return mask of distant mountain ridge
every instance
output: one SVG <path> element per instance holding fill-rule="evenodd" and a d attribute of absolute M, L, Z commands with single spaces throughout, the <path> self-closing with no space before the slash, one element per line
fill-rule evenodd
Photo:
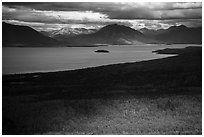
<path fill-rule="evenodd" d="M 179 26 L 173 26 L 167 29 L 154 30 L 150 30 L 146 28 L 141 29 L 138 31 L 127 26 L 114 24 L 108 25 L 98 30 L 93 30 L 93 33 L 89 30 L 79 28 L 77 29 L 73 29 L 63 28 L 57 31 L 53 31 L 52 33 L 46 32 L 39 32 L 27 26 L 14 25 L 2 22 L 2 40 L 3 46 L 62 46 L 89 46 L 112 45 L 134 45 L 147 43 L 150 44 L 159 44 L 163 43 L 170 44 L 202 44 L 202 27 L 194 28 L 189 28 L 183 25 Z"/>
<path fill-rule="evenodd" d="M 26 26 L 14 25 L 3 22 L 2 23 L 2 42 L 3 46 L 52 46 L 60 43 L 56 40 L 43 35 L 37 31 L 33 29 L 30 27 Z"/>
<path fill-rule="evenodd" d="M 154 36 L 162 33 L 166 30 L 165 29 L 161 29 L 155 30 L 153 29 L 143 28 L 139 30 L 140 32 L 147 36 Z"/>
<path fill-rule="evenodd" d="M 183 25 L 179 25 L 181 26 L 172 26 L 169 28 L 165 30 L 164 29 L 156 30 L 147 29 L 147 28 L 140 29 L 140 33 L 141 32 L 149 37 L 159 41 L 161 41 L 161 43 L 181 44 L 202 44 L 202 27 L 193 28 L 189 28 Z"/>

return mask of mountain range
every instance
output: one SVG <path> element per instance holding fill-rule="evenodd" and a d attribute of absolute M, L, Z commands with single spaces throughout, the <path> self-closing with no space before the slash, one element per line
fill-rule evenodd
<path fill-rule="evenodd" d="M 64 41 L 71 44 L 75 43 L 76 44 L 102 44 L 121 45 L 126 45 L 144 43 L 152 43 L 156 42 L 156 41 L 149 38 L 140 32 L 129 27 L 123 25 L 111 24 L 112 25 L 108 25 L 93 33 L 89 34 L 84 34 L 78 35 L 74 37 L 67 37 Z"/>
<path fill-rule="evenodd" d="M 59 45 L 66 46 L 85 46 L 105 44 L 118 45 L 126 45 L 150 43 L 161 43 L 172 44 L 176 43 L 185 44 L 202 44 L 202 27 L 194 28 L 189 28 L 183 25 L 179 26 L 173 26 L 167 29 L 153 30 L 145 28 L 140 29 L 139 31 L 123 25 L 119 25 L 115 24 L 108 25 L 98 30 L 92 29 L 76 28 L 72 29 L 68 28 L 62 28 L 58 30 L 47 32 L 45 31 L 39 32 L 30 27 L 26 26 L 13 25 L 3 22 L 2 25 L 2 34 L 3 46 L 55 46 Z"/>

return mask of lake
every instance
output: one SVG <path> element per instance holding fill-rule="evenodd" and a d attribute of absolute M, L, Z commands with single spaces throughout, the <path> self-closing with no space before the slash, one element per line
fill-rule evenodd
<path fill-rule="evenodd" d="M 104 65 L 121 63 L 130 62 L 135 62 L 145 60 L 155 59 L 169 56 L 171 55 L 160 55 L 151 52 L 155 50 L 173 47 L 171 48 L 180 48 L 190 46 L 196 46 L 194 45 L 152 45 L 149 44 L 145 45 L 135 45 L 115 46 L 93 47 L 56 47 L 52 48 L 44 47 L 40 48 L 32 47 L 27 48 L 23 47 L 2 47 L 2 73 L 5 74 L 23 73 L 42 72 L 56 71 L 67 70 L 71 70 L 84 68 Z M 110 53 L 99 53 L 93 52 L 97 50 L 108 50 Z"/>

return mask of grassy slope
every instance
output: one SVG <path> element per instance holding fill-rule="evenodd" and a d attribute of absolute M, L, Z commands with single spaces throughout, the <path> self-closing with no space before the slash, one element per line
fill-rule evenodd
<path fill-rule="evenodd" d="M 200 47 L 190 47 L 180 50 L 163 50 L 157 52 L 163 54 L 174 53 L 178 53 L 178 56 L 136 63 L 128 63 L 116 65 L 111 65 L 72 71 L 28 74 L 20 75 L 11 75 L 3 76 L 3 134 L 201 134 L 202 128 L 202 75 L 202 52 Z"/>

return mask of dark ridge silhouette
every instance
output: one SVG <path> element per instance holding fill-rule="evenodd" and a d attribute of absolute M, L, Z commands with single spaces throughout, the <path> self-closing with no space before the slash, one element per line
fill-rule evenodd
<path fill-rule="evenodd" d="M 2 40 L 3 46 L 49 46 L 59 44 L 59 42 L 58 41 L 43 35 L 44 34 L 42 34 L 35 30 L 30 27 L 26 26 L 14 25 L 3 22 L 2 23 Z"/>
<path fill-rule="evenodd" d="M 173 26 L 165 30 L 161 29 L 162 30 L 150 30 L 146 28 L 141 29 L 140 31 L 144 34 L 156 40 L 161 41 L 161 43 L 181 44 L 202 44 L 202 27 L 193 28 L 189 28 L 183 25 L 179 25 L 181 26 Z"/>
<path fill-rule="evenodd" d="M 165 29 L 161 29 L 155 30 L 153 29 L 143 28 L 139 30 L 140 32 L 149 37 L 151 37 L 162 33 L 166 30 Z"/>

